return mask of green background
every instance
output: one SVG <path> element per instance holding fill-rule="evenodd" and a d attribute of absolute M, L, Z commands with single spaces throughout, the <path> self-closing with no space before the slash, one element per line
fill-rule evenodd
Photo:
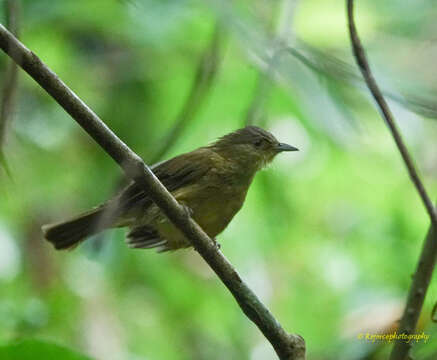
<path fill-rule="evenodd" d="M 352 65 L 343 1 L 306 0 L 298 2 L 285 30 L 291 31 L 290 43 L 327 66 L 328 76 L 312 71 L 288 53 L 275 66 L 273 86 L 265 85 L 260 97 L 263 116 L 257 121 L 283 141 L 298 147 L 301 152 L 281 154 L 272 165 L 257 175 L 242 210 L 218 239 L 225 255 L 287 330 L 305 337 L 309 359 L 383 359 L 391 348 L 356 339 L 359 333 L 388 333 L 400 315 L 429 221 L 391 137 L 359 80 L 348 72 L 346 64 L 330 61 L 332 55 Z M 4 149 L 12 177 L 0 176 L 0 359 L 81 359 L 72 349 L 95 359 L 271 359 L 275 356 L 269 344 L 245 317 L 232 297 L 195 251 L 187 250 L 163 255 L 148 251 L 128 249 L 124 243 L 124 230 L 108 231 L 70 252 L 57 252 L 42 239 L 41 224 L 59 221 L 94 206 L 111 197 L 121 180 L 120 169 L 31 78 L 20 72 L 16 110 Z M 23 0 L 21 6 L 21 40 L 31 49 L 102 118 L 115 133 L 147 162 L 152 158 L 174 124 L 192 86 L 200 56 L 207 47 L 217 22 L 221 27 L 219 71 L 204 103 L 165 158 L 205 145 L 220 136 L 243 126 L 270 46 L 289 1 L 207 1 Z M 406 96 L 401 103 L 389 102 L 434 201 L 437 190 L 437 124 L 424 105 L 434 104 L 437 76 L 435 70 L 435 21 L 437 10 L 432 1 L 371 1 L 357 3 L 357 25 L 379 83 L 390 93 Z M 437 355 L 437 326 L 430 321 L 430 311 L 437 298 L 436 281 L 431 284 L 419 326 L 431 339 L 414 347 L 415 359 L 434 359 Z M 4 76 L 7 58 L 0 55 L 0 81 Z M 409 110 L 408 99 L 426 104 Z"/>

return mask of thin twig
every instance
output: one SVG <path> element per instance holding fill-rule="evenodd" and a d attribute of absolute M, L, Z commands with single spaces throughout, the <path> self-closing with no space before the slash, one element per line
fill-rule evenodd
<path fill-rule="evenodd" d="M 382 113 L 398 147 L 413 182 L 422 200 L 431 219 L 431 227 L 425 240 L 413 278 L 409 291 L 407 300 L 403 315 L 399 324 L 398 333 L 403 334 L 411 334 L 415 331 L 418 320 L 430 282 L 437 258 L 437 225 L 435 209 L 428 196 L 413 163 L 411 158 L 399 132 L 389 108 L 372 75 L 355 27 L 353 13 L 353 0 L 347 0 L 347 12 L 349 24 L 349 29 L 354 55 L 365 80 Z M 406 360 L 411 347 L 411 343 L 401 339 L 396 340 L 389 360 Z"/>
<path fill-rule="evenodd" d="M 163 212 L 182 232 L 192 243 L 194 247 L 219 277 L 232 294 L 247 317 L 254 322 L 272 345 L 280 359 L 293 360 L 300 360 L 305 359 L 305 342 L 300 336 L 287 333 L 269 311 L 240 277 L 234 268 L 218 249 L 212 240 L 208 236 L 187 213 L 156 177 L 146 164 L 104 124 L 102 120 L 35 55 L 13 36 L 7 29 L 0 25 L 0 47 L 11 57 L 44 89 L 57 101 L 88 134 L 115 160 L 124 171 L 126 175 L 144 189 Z"/>
<path fill-rule="evenodd" d="M 409 153 L 395 122 L 394 118 L 372 74 L 363 48 L 355 26 L 353 14 L 353 0 L 347 0 L 347 10 L 349 30 L 354 56 L 367 85 L 379 108 L 385 121 L 388 126 L 396 144 L 409 173 L 411 179 L 419 194 L 434 227 L 437 227 L 437 215 L 433 205 L 421 180 L 417 170 Z"/>
<path fill-rule="evenodd" d="M 152 164 L 162 160 L 163 156 L 172 148 L 187 126 L 195 117 L 206 100 L 211 90 L 215 80 L 222 57 L 222 31 L 218 23 L 215 28 L 210 42 L 202 54 L 197 67 L 195 77 L 189 94 L 183 106 L 176 119 L 173 127 L 161 142 L 161 146 L 150 160 Z"/>
<path fill-rule="evenodd" d="M 9 173 L 6 160 L 4 157 L 3 147 L 5 142 L 7 129 L 13 116 L 18 78 L 18 68 L 15 62 L 11 60 L 7 65 L 5 72 L 2 97 L 0 103 L 0 162 L 4 167 L 7 173 Z M 19 27 L 19 0 L 5 0 L 4 5 L 4 9 L 6 17 L 6 26 L 18 39 Z"/>

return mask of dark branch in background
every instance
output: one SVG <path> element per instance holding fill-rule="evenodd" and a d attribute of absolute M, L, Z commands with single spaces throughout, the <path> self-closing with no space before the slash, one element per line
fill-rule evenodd
<path fill-rule="evenodd" d="M 271 85 L 271 79 L 270 81 L 273 65 L 274 58 L 273 56 L 269 63 L 267 72 L 259 72 L 252 99 L 247 110 L 244 121 L 244 126 L 256 124 L 260 125 L 261 119 L 265 117 L 264 111 L 264 107 L 266 100 L 266 93 Z"/>
<path fill-rule="evenodd" d="M 222 50 L 223 35 L 219 23 L 215 27 L 210 43 L 202 54 L 197 67 L 195 77 L 189 94 L 182 108 L 175 121 L 174 125 L 169 132 L 160 143 L 162 144 L 151 159 L 150 163 L 155 163 L 161 160 L 175 144 L 186 128 L 189 123 L 194 119 L 201 107 L 205 102 L 212 89 L 223 55 Z"/>
<path fill-rule="evenodd" d="M 256 124 L 260 126 L 262 121 L 266 116 L 265 111 L 265 105 L 268 97 L 268 93 L 273 85 L 272 82 L 272 76 L 275 70 L 276 65 L 278 57 L 274 54 L 269 61 L 267 67 L 267 71 L 258 73 L 258 77 L 253 96 L 245 116 L 245 125 L 252 125 Z"/>
<path fill-rule="evenodd" d="M 409 334 L 414 333 L 424 301 L 425 297 L 435 265 L 437 256 L 437 228 L 436 211 L 424 187 L 416 170 L 389 108 L 372 75 L 362 46 L 355 26 L 353 12 L 353 0 L 347 0 L 347 12 L 350 36 L 354 55 L 364 78 L 391 132 L 404 161 L 411 178 L 420 196 L 431 219 L 431 227 L 426 238 L 412 282 L 403 315 L 400 322 L 398 332 Z M 407 359 L 411 344 L 400 339 L 396 341 L 390 357 L 391 360 L 402 360 Z"/>
<path fill-rule="evenodd" d="M 18 79 L 18 68 L 15 62 L 11 60 L 8 63 L 5 72 L 2 96 L 0 106 L 0 163 L 4 166 L 6 171 L 9 172 L 6 161 L 5 161 L 3 148 L 6 137 L 7 129 L 12 118 L 14 111 L 15 97 Z M 6 26 L 18 39 L 19 29 L 19 0 L 5 0 L 4 5 L 4 10 L 6 17 Z"/>
<path fill-rule="evenodd" d="M 274 69 L 276 62 L 276 54 L 275 51 L 267 62 L 266 70 L 258 72 L 254 91 L 245 116 L 244 121 L 244 126 L 252 125 L 256 124 L 261 126 L 261 122 L 265 117 L 265 106 L 267 95 L 272 85 L 272 77 Z M 269 23 L 269 28 L 272 28 L 274 23 L 274 16 L 272 16 Z M 277 35 L 274 35 L 272 41 L 277 43 Z"/>
<path fill-rule="evenodd" d="M 12 60 L 10 60 L 5 71 L 3 91 L 1 102 L 0 117 L 0 146 L 1 148 L 5 140 L 8 123 L 12 116 L 13 111 L 15 94 L 17 85 L 18 69 L 17 64 Z M 5 10 L 7 28 L 18 38 L 18 16 L 19 6 L 17 2 L 19 0 L 5 0 L 4 4 Z"/>
<path fill-rule="evenodd" d="M 262 126 L 262 123 L 266 116 L 265 111 L 265 105 L 267 101 L 269 93 L 273 84 L 273 75 L 277 68 L 278 61 L 281 54 L 281 49 L 287 47 L 289 41 L 288 36 L 292 26 L 291 22 L 296 4 L 297 0 L 283 0 L 282 5 L 284 7 L 279 9 L 288 12 L 285 14 L 286 19 L 282 25 L 277 27 L 277 33 L 273 36 L 274 50 L 271 56 L 267 62 L 266 70 L 259 72 L 252 99 L 247 110 L 244 122 L 245 125 L 252 125 L 256 124 Z M 282 11 L 278 11 L 278 15 L 282 15 Z M 274 23 L 273 20 L 271 26 Z"/>
<path fill-rule="evenodd" d="M 149 194 L 151 198 L 171 221 L 177 226 L 192 243 L 194 247 L 219 277 L 232 294 L 247 317 L 254 322 L 272 345 L 280 359 L 293 360 L 300 360 L 305 359 L 305 342 L 300 336 L 287 333 L 269 311 L 240 277 L 234 268 L 216 247 L 214 243 L 186 212 L 156 177 L 147 165 L 103 123 L 101 119 L 71 90 L 32 52 L 28 49 L 0 24 L 0 47 L 66 110 L 72 117 L 120 166 L 124 171 L 127 177 L 133 180 Z"/>
<path fill-rule="evenodd" d="M 432 322 L 437 323 L 436 312 L 437 314 L 437 303 L 435 303 L 431 312 L 431 320 Z"/>

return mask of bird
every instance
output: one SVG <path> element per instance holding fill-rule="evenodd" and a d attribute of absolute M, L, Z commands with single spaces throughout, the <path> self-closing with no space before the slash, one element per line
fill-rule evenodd
<path fill-rule="evenodd" d="M 289 151 L 298 151 L 296 147 L 278 141 L 273 134 L 259 127 L 247 126 L 222 136 L 214 142 L 190 152 L 182 154 L 151 167 L 154 174 L 191 216 L 213 240 L 223 231 L 242 207 L 255 174 L 270 163 L 278 153 Z M 44 236 L 57 250 L 72 249 L 89 237 L 111 228 L 128 227 L 129 231 L 126 237 L 126 244 L 132 248 L 148 249 L 153 248 L 160 252 L 165 252 L 190 247 L 191 243 L 178 228 L 173 225 L 148 195 L 146 191 L 132 181 L 114 197 L 94 208 L 66 221 L 41 226 Z"/>

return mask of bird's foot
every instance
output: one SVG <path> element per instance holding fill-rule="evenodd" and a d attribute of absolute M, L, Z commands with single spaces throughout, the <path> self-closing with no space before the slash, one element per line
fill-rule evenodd
<path fill-rule="evenodd" d="M 221 244 L 217 241 L 215 237 L 213 238 L 212 239 L 216 248 L 219 250 L 221 249 Z"/>
<path fill-rule="evenodd" d="M 187 218 L 188 218 L 192 217 L 193 213 L 194 213 L 192 209 L 188 206 L 182 203 L 181 205 L 184 212 Z"/>
<path fill-rule="evenodd" d="M 181 205 L 184 212 L 187 218 L 188 218 L 192 217 L 193 213 L 194 213 L 192 209 L 188 206 L 182 203 Z M 219 250 L 221 249 L 221 244 L 219 243 L 218 242 L 215 237 L 212 239 L 216 248 Z"/>

